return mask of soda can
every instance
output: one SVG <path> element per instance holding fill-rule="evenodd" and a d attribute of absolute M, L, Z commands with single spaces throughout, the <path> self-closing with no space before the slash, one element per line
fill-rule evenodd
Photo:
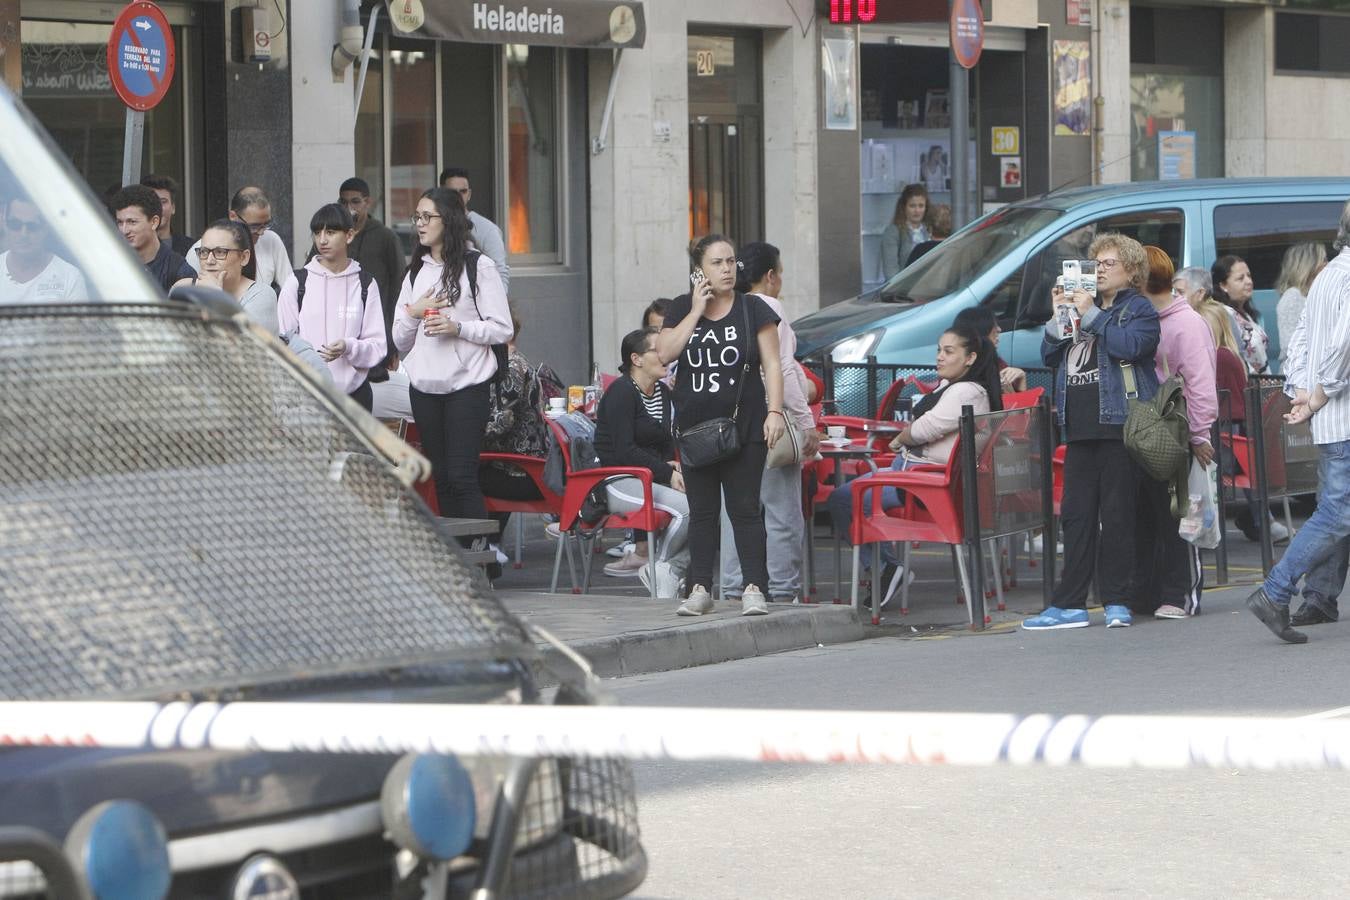
<path fill-rule="evenodd" d="M 591 384 L 584 387 L 582 409 L 583 413 L 589 417 L 594 418 L 596 414 L 600 392 L 598 385 Z"/>
<path fill-rule="evenodd" d="M 567 412 L 573 412 L 583 407 L 585 400 L 584 391 L 584 387 L 580 385 L 573 385 L 568 387 L 568 393 Z"/>

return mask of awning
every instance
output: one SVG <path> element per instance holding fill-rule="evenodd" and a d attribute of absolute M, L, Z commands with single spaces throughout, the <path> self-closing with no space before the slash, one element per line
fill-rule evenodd
<path fill-rule="evenodd" d="M 645 18 L 643 4 L 637 0 L 490 0 L 385 0 L 392 32 L 398 36 L 473 43 L 518 44 L 592 48 L 641 48 L 645 41 Z"/>

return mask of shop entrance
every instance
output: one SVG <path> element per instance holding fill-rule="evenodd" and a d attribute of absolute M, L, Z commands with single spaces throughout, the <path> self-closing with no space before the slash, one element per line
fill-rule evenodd
<path fill-rule="evenodd" d="M 739 243 L 763 239 L 762 107 L 760 85 L 760 54 L 757 34 L 689 34 L 689 229 L 691 238 L 710 233 L 723 233 Z"/>

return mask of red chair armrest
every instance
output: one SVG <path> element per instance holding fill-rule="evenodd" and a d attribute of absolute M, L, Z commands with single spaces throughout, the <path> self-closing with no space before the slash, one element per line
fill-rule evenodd
<path fill-rule="evenodd" d="M 582 503 L 589 492 L 597 485 L 612 477 L 635 477 L 642 483 L 644 504 L 647 508 L 652 508 L 652 473 L 649 469 L 641 467 L 600 467 L 568 473 L 560 526 L 564 530 L 570 529 L 577 519 Z"/>

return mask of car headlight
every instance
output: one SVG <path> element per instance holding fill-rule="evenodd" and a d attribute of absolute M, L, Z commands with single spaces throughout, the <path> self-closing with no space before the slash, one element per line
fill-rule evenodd
<path fill-rule="evenodd" d="M 541 760 L 528 789 L 516 837 L 517 851 L 557 834 L 562 830 L 563 810 L 563 789 L 557 761 L 551 758 Z M 478 815 L 478 828 L 476 838 L 487 839 L 498 793 L 513 762 L 511 758 L 495 756 L 462 757 L 463 765 L 470 773 L 473 783 Z"/>
<path fill-rule="evenodd" d="M 876 329 L 843 340 L 833 345 L 830 350 L 831 356 L 835 363 L 858 363 L 866 361 L 867 357 L 871 355 L 885 333 L 884 329 Z"/>
<path fill-rule="evenodd" d="M 94 897 L 109 900 L 140 898 L 162 898 L 169 892 L 171 873 L 166 834 L 161 824 L 147 808 L 136 802 L 118 800 L 103 802 L 84 813 L 71 828 L 65 843 L 66 853 L 76 864 Z"/>

